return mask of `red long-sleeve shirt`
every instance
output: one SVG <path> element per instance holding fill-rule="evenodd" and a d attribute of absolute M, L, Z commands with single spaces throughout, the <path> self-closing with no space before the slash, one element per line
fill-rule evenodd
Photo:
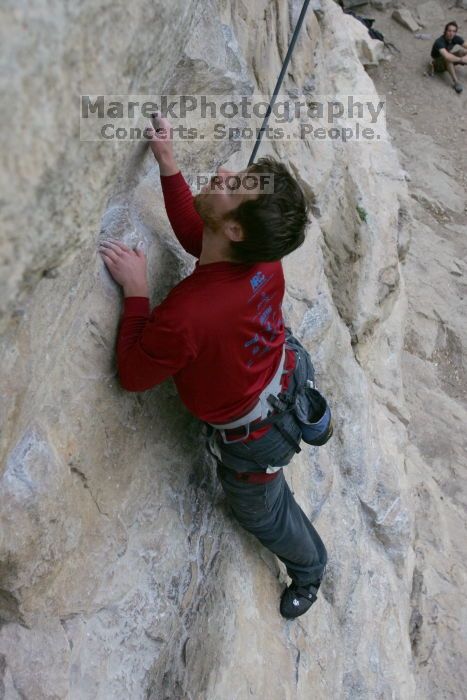
<path fill-rule="evenodd" d="M 260 393 L 273 377 L 280 361 L 285 336 L 281 307 L 285 286 L 281 261 L 246 264 L 222 261 L 200 265 L 197 259 L 194 271 L 174 287 L 165 300 L 151 311 L 148 297 L 125 297 L 117 343 L 118 370 L 121 386 L 130 391 L 144 391 L 173 376 L 181 399 L 190 411 L 201 420 L 213 423 L 224 423 L 242 416 L 254 406 Z M 174 175 L 160 177 L 167 214 L 178 240 L 187 252 L 199 259 L 202 246 L 203 222 L 194 208 L 192 192 L 180 172 Z M 293 368 L 294 353 L 287 348 L 285 368 Z M 257 437 L 268 429 L 263 429 L 251 435 Z"/>

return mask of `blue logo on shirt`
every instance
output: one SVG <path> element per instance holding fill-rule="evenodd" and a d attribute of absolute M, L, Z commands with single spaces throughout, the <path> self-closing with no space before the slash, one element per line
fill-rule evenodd
<path fill-rule="evenodd" d="M 252 288 L 255 292 L 266 280 L 266 277 L 264 273 L 260 271 L 257 271 L 254 276 L 250 278 L 250 283 L 252 287 Z"/>

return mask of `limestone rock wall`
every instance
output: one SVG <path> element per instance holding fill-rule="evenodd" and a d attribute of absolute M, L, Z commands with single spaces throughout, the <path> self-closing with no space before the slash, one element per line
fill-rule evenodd
<path fill-rule="evenodd" d="M 410 217 L 404 173 L 388 137 L 375 144 L 305 141 L 265 144 L 261 149 L 285 160 L 301 181 L 315 212 L 304 246 L 283 261 L 287 282 L 284 317 L 310 350 L 336 419 L 335 438 L 321 450 L 306 446 L 286 471 L 295 495 L 322 535 L 331 557 L 319 604 L 301 620 L 288 624 L 278 614 L 278 599 L 286 577 L 273 557 L 235 524 L 228 512 L 197 422 L 183 407 L 171 381 L 139 395 L 121 390 L 116 373 L 114 346 L 122 299 L 96 251 L 99 235 L 114 235 L 131 244 L 142 238 L 147 245 L 154 304 L 194 265 L 174 241 L 162 203 L 157 165 L 143 146 L 80 143 L 76 118 L 79 93 L 151 94 L 213 91 L 272 91 L 301 3 L 235 0 L 114 3 L 110 6 L 92 0 L 69 7 L 46 1 L 32 13 L 21 6 L 3 10 L 10 72 L 6 86 L 20 136 L 17 146 L 5 141 L 7 160 L 2 179 L 5 219 L 2 253 L 3 356 L 2 367 L 0 533 L 0 685 L 6 698 L 122 698 L 240 700 L 247 698 L 416 698 L 410 634 L 414 531 L 404 463 L 408 417 L 401 384 L 401 351 L 406 303 L 400 260 L 407 248 Z M 312 94 L 377 94 L 361 62 L 377 62 L 382 50 L 351 17 L 344 17 L 334 1 L 312 2 L 284 87 L 291 90 L 307 85 Z M 238 169 L 246 164 L 252 144 L 177 144 L 177 156 L 185 176 L 213 170 L 221 162 Z"/>

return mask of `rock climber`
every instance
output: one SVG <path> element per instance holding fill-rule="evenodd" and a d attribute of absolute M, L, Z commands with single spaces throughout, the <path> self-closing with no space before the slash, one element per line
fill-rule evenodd
<path fill-rule="evenodd" d="M 315 603 L 327 562 L 327 553 L 321 538 L 293 496 L 281 469 L 291 460 L 296 450 L 284 436 L 284 431 L 300 442 L 300 427 L 289 412 L 274 426 L 254 427 L 272 411 L 267 396 L 290 393 L 305 380 L 310 356 L 284 323 L 281 308 L 285 287 L 281 258 L 303 244 L 309 210 L 302 189 L 283 164 L 271 157 L 260 159 L 238 174 L 223 169 L 194 197 L 175 161 L 170 121 L 159 115 L 145 133 L 160 170 L 161 186 L 167 214 L 175 234 L 183 248 L 197 259 L 192 273 L 173 288 L 163 302 L 150 311 L 145 251 L 138 247 L 132 250 L 117 240 L 102 240 L 99 250 L 111 275 L 123 287 L 124 303 L 117 341 L 118 372 L 122 388 L 132 392 L 148 390 L 172 375 L 184 405 L 205 424 L 206 447 L 217 461 L 217 474 L 235 519 L 283 562 L 292 581 L 282 592 L 279 612 L 288 620 L 303 614 Z M 273 174 L 275 192 L 251 191 L 238 175 Z M 230 175 L 242 183 L 237 189 L 224 187 Z"/>
<path fill-rule="evenodd" d="M 434 42 L 431 50 L 432 66 L 432 71 L 439 73 L 447 71 L 452 79 L 453 87 L 457 93 L 463 92 L 463 85 L 459 82 L 454 65 L 467 65 L 467 44 L 462 37 L 457 34 L 458 26 L 454 20 L 446 24 L 443 34 Z"/>

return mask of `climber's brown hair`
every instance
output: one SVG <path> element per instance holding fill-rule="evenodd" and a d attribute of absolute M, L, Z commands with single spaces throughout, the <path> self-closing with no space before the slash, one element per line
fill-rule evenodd
<path fill-rule="evenodd" d="M 260 193 L 256 199 L 250 199 L 241 203 L 237 208 L 225 214 L 224 218 L 239 223 L 244 233 L 243 240 L 230 243 L 232 258 L 237 262 L 249 263 L 264 262 L 279 260 L 299 247 L 305 241 L 305 230 L 308 223 L 308 206 L 303 191 L 295 179 L 284 165 L 270 156 L 266 156 L 259 159 L 248 168 L 248 172 L 273 174 L 274 191 L 270 193 Z"/>

